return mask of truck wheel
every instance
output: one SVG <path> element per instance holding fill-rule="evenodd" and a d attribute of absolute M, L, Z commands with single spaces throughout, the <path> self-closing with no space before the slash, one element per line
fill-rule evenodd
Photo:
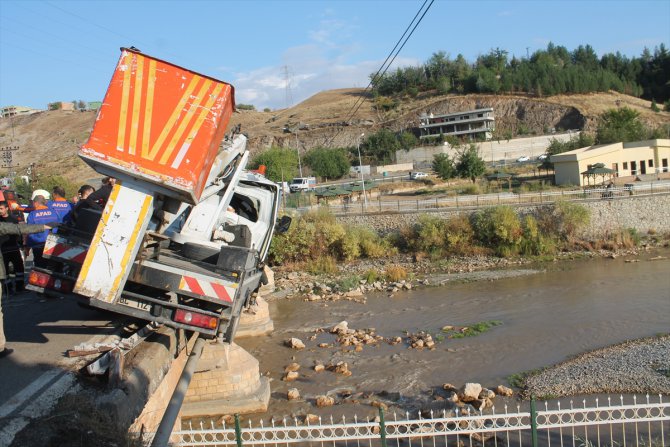
<path fill-rule="evenodd" d="M 220 251 L 220 249 L 189 242 L 185 242 L 182 246 L 181 252 L 184 257 L 194 260 L 199 261 L 215 264 L 217 263 Z"/>

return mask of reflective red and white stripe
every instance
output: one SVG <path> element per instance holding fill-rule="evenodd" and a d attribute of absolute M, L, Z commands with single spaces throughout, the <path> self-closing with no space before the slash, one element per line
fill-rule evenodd
<path fill-rule="evenodd" d="M 199 295 L 216 298 L 224 301 L 231 302 L 235 294 L 235 289 L 227 286 L 225 284 L 187 276 L 182 276 L 180 283 L 179 289 L 184 291 L 193 293 Z"/>
<path fill-rule="evenodd" d="M 53 243 L 47 240 L 43 253 L 43 255 L 51 257 L 56 257 L 78 263 L 82 263 L 86 257 L 88 248 L 83 246 L 72 246 L 62 243 Z"/>

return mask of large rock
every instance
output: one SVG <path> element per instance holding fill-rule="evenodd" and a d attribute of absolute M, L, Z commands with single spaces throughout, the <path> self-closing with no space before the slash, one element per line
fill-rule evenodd
<path fill-rule="evenodd" d="M 509 397 L 513 395 L 513 390 L 503 385 L 498 385 L 495 391 L 497 395 Z"/>
<path fill-rule="evenodd" d="M 335 402 L 334 398 L 333 398 L 329 396 L 321 395 L 316 398 L 316 406 L 319 407 L 326 407 L 333 406 Z"/>
<path fill-rule="evenodd" d="M 342 334 L 347 334 L 349 330 L 348 327 L 348 322 L 346 321 L 342 321 L 336 325 L 332 328 L 330 330 L 331 333 Z"/>
<path fill-rule="evenodd" d="M 304 343 L 299 339 L 294 337 L 290 339 L 285 341 L 285 345 L 293 349 L 295 349 L 300 350 L 305 348 L 305 347 Z"/>
<path fill-rule="evenodd" d="M 479 398 L 479 394 L 482 392 L 482 388 L 481 384 L 477 383 L 466 383 L 459 391 L 458 395 L 459 399 L 463 402 L 469 402 L 477 400 Z"/>

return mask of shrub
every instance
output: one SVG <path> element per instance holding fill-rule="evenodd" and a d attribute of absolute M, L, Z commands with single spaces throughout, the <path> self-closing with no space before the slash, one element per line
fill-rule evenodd
<path fill-rule="evenodd" d="M 651 110 L 654 112 L 660 112 L 660 108 L 659 107 L 654 99 L 652 99 L 651 106 Z"/>
<path fill-rule="evenodd" d="M 576 236 L 577 232 L 588 224 L 590 220 L 590 211 L 582 205 L 570 202 L 563 201 L 559 201 L 554 204 L 554 209 L 553 216 L 558 227 L 557 232 L 559 236 L 566 240 L 572 239 Z"/>
<path fill-rule="evenodd" d="M 329 256 L 320 256 L 311 262 L 307 263 L 307 269 L 310 273 L 315 274 L 334 274 L 338 272 L 337 263 L 333 257 Z"/>
<path fill-rule="evenodd" d="M 490 248 L 499 256 L 507 256 L 517 253 L 523 235 L 523 231 L 518 217 L 515 211 L 509 206 L 496 206 L 475 213 L 472 218 L 472 224 L 477 239 Z"/>
<path fill-rule="evenodd" d="M 360 279 L 357 275 L 350 275 L 340 279 L 335 283 L 338 289 L 343 292 L 347 292 L 352 290 L 358 287 Z"/>
<path fill-rule="evenodd" d="M 384 275 L 387 280 L 391 282 L 395 282 L 403 280 L 407 278 L 408 274 L 406 269 L 400 266 L 394 265 L 386 268 Z"/>
<path fill-rule="evenodd" d="M 363 274 L 363 279 L 369 284 L 373 283 L 379 280 L 380 276 L 380 274 L 377 270 L 371 269 L 369 270 Z"/>
<path fill-rule="evenodd" d="M 458 255 L 465 255 L 472 254 L 475 250 L 474 232 L 469 219 L 466 215 L 457 215 L 446 220 L 444 226 L 446 250 L 451 254 Z"/>
<path fill-rule="evenodd" d="M 542 234 L 537 221 L 533 216 L 528 215 L 523 220 L 523 237 L 520 244 L 520 250 L 523 255 L 539 255 L 551 253 L 555 252 L 555 245 L 552 239 Z"/>
<path fill-rule="evenodd" d="M 444 246 L 446 238 L 446 227 L 445 222 L 442 218 L 432 215 L 422 214 L 424 215 L 419 216 L 419 221 L 415 239 L 413 244 L 416 250 L 419 251 L 431 252 L 440 249 Z"/>
<path fill-rule="evenodd" d="M 459 191 L 459 194 L 466 195 L 475 195 L 480 194 L 480 189 L 478 185 L 474 184 L 467 186 Z"/>

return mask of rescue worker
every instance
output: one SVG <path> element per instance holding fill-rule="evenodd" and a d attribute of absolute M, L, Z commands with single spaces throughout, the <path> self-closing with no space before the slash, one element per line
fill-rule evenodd
<path fill-rule="evenodd" d="M 1 244 L 0 249 L 4 263 L 4 270 L 6 275 L 9 270 L 9 265 L 12 264 L 14 269 L 15 277 L 14 290 L 18 293 L 25 291 L 24 272 L 24 262 L 20 252 L 20 246 L 23 241 L 16 235 L 13 234 L 0 237 Z M 18 220 L 10 211 L 10 207 L 6 201 L 0 201 L 0 222 L 19 224 Z M 7 279 L 7 291 L 11 290 L 9 279 Z"/>
<path fill-rule="evenodd" d="M 55 186 L 52 191 L 53 199 L 47 202 L 47 207 L 56 213 L 59 223 L 63 223 L 69 216 L 71 212 L 73 207 L 71 203 L 65 199 L 65 190 L 59 186 Z"/>
<path fill-rule="evenodd" d="M 36 224 L 32 225 L 16 224 L 5 222 L 0 222 L 0 236 L 9 235 L 16 235 L 20 237 L 27 234 L 32 234 L 44 232 L 48 232 L 52 227 L 52 225 Z M 12 353 L 14 349 L 6 348 L 6 340 L 4 332 L 4 319 L 1 308 L 2 290 L 0 287 L 0 358 L 4 358 Z M 4 280 L 5 277 L 4 262 L 0 262 L 0 280 Z"/>
<path fill-rule="evenodd" d="M 78 199 L 71 212 L 67 221 L 68 225 L 75 226 L 78 218 L 80 214 L 82 209 L 91 209 L 102 210 L 102 207 L 95 202 L 87 199 L 96 191 L 91 185 L 86 184 L 80 187 L 77 196 Z"/>
<path fill-rule="evenodd" d="M 38 195 L 33 199 L 34 210 L 29 213 L 27 220 L 28 224 L 43 224 L 58 222 L 57 214 L 47 207 L 45 197 Z M 34 263 L 35 267 L 44 267 L 45 263 L 42 255 L 44 247 L 49 231 L 46 230 L 41 233 L 30 234 L 26 236 L 26 257 L 32 248 Z"/>

